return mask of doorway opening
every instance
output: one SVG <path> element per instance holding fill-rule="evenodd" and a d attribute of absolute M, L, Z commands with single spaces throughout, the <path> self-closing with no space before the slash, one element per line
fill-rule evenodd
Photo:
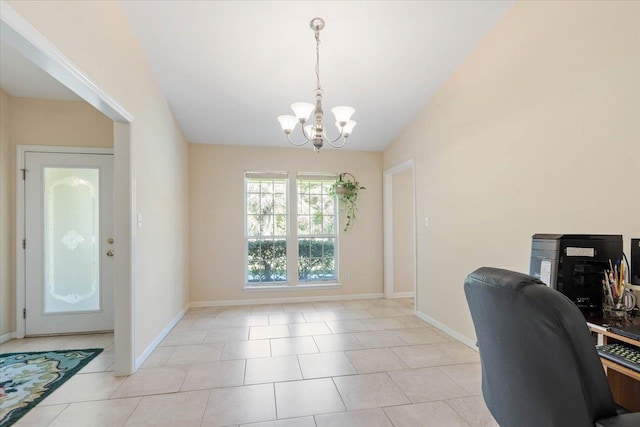
<path fill-rule="evenodd" d="M 415 196 L 415 177 L 414 160 L 411 159 L 383 172 L 384 252 L 384 298 L 414 297 L 414 310 L 417 298 L 416 249 Z"/>

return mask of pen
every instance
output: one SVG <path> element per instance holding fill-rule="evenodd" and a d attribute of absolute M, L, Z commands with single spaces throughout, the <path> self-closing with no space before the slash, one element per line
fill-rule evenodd
<path fill-rule="evenodd" d="M 621 262 L 620 266 L 619 281 L 619 294 L 622 298 L 624 291 L 624 263 Z"/>
<path fill-rule="evenodd" d="M 614 305 L 613 298 L 611 293 L 611 289 L 608 286 L 606 278 L 605 280 L 602 280 L 603 289 L 605 293 L 605 298 L 609 301 L 611 305 Z M 606 272 L 605 270 L 605 278 L 607 277 Z"/>

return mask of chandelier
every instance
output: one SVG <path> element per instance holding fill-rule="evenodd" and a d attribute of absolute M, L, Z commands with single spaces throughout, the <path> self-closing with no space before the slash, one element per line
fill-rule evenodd
<path fill-rule="evenodd" d="M 315 152 L 319 152 L 325 141 L 334 148 L 339 148 L 344 146 L 356 123 L 351 117 L 356 112 L 354 108 L 346 106 L 339 106 L 331 108 L 336 120 L 335 125 L 337 126 L 339 133 L 335 139 L 328 138 L 323 122 L 323 115 L 322 98 L 323 92 L 320 81 L 319 56 L 319 49 L 320 43 L 319 32 L 324 28 L 325 24 L 324 20 L 320 18 L 314 18 L 310 23 L 310 27 L 315 32 L 316 46 L 316 65 L 315 70 L 317 81 L 317 86 L 314 91 L 315 99 L 315 105 L 310 103 L 298 102 L 291 105 L 294 115 L 284 115 L 277 117 L 288 140 L 293 146 L 302 146 L 308 142 L 312 142 Z M 299 122 L 301 125 L 301 129 L 304 140 L 303 142 L 296 142 L 292 140 L 291 134 Z M 305 125 L 313 112 L 313 124 Z"/>

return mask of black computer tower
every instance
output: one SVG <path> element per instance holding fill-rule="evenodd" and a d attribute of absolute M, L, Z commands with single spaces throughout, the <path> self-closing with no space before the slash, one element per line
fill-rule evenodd
<path fill-rule="evenodd" d="M 640 238 L 631 238 L 630 265 L 630 283 L 634 285 L 640 285 Z"/>
<path fill-rule="evenodd" d="M 602 281 L 605 269 L 609 269 L 609 262 L 614 263 L 623 259 L 623 240 L 621 235 L 589 235 L 535 234 L 532 240 L 530 275 L 538 278 L 549 286 L 558 290 L 568 297 L 586 314 L 600 312 L 602 307 Z"/>

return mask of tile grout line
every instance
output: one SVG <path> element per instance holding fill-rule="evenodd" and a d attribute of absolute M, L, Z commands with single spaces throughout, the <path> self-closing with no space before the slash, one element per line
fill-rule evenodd
<path fill-rule="evenodd" d="M 408 404 L 413 404 L 415 403 L 411 400 L 400 386 L 400 385 L 395 382 L 391 375 L 389 375 L 388 371 L 385 371 L 384 373 L 390 380 L 394 385 L 402 394 L 407 400 L 410 403 Z M 398 405 L 393 405 L 396 406 Z"/>
<path fill-rule="evenodd" d="M 468 420 L 451 405 L 449 403 L 448 399 L 444 399 L 446 400 L 443 400 L 445 404 L 451 408 L 454 412 L 455 413 L 463 419 L 466 424 L 470 427 L 472 427 Z"/>
<path fill-rule="evenodd" d="M 54 422 L 71 404 L 72 403 L 67 403 L 65 407 L 47 424 L 48 426 L 54 423 Z M 25 417 L 28 413 L 28 412 L 24 414 Z M 35 409 L 35 406 L 34 408 L 31 409 Z"/>
<path fill-rule="evenodd" d="M 299 370 L 301 374 L 301 380 L 303 381 L 306 379 L 304 375 L 300 361 L 300 355 L 297 354 L 295 355 Z"/>
<path fill-rule="evenodd" d="M 246 379 L 247 365 L 248 359 L 244 359 L 244 363 L 243 378 L 242 385 L 245 386 L 246 384 Z"/>
<path fill-rule="evenodd" d="M 213 389 L 208 389 L 209 395 L 200 420 L 200 426 L 202 426 L 204 422 L 204 420 L 207 410 L 212 398 L 213 393 Z"/>
<path fill-rule="evenodd" d="M 337 392 L 346 411 L 350 411 L 350 410 L 347 406 L 343 396 L 342 395 L 335 381 L 335 377 L 331 376 L 333 377 L 330 377 L 333 384 Z"/>
<path fill-rule="evenodd" d="M 144 398 L 144 396 L 141 396 L 139 400 L 131 412 L 126 418 L 124 421 L 123 426 L 126 425 L 126 424 L 131 418 L 142 402 Z"/>
<path fill-rule="evenodd" d="M 277 397 L 275 387 L 276 387 L 276 383 L 274 382 L 271 383 L 272 387 L 273 394 L 274 400 L 274 407 L 275 419 L 278 420 L 278 416 Z"/>

